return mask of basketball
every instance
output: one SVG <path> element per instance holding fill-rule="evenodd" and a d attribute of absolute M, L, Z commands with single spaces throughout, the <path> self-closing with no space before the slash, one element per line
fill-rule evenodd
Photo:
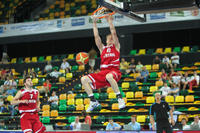
<path fill-rule="evenodd" d="M 76 61 L 79 65 L 83 65 L 88 63 L 89 59 L 89 57 L 88 53 L 84 52 L 79 52 L 76 56 Z"/>

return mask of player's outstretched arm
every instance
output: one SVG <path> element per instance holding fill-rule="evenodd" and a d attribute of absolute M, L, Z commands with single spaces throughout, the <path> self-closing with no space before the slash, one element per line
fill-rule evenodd
<path fill-rule="evenodd" d="M 116 30 L 113 24 L 113 17 L 111 15 L 107 15 L 109 16 L 106 16 L 106 19 L 110 27 L 110 30 L 112 37 L 114 41 L 114 43 L 117 49 L 119 50 L 120 49 L 120 45 L 117 35 Z"/>
<path fill-rule="evenodd" d="M 95 41 L 95 42 L 97 46 L 100 51 L 100 53 L 101 53 L 103 49 L 103 45 L 100 37 L 99 34 L 96 22 L 96 18 L 94 18 L 93 23 L 93 30 Z"/>
<path fill-rule="evenodd" d="M 20 99 L 22 95 L 21 91 L 18 91 L 16 95 L 11 102 L 11 105 L 17 105 L 21 103 L 28 103 L 28 100 L 18 100 Z"/>

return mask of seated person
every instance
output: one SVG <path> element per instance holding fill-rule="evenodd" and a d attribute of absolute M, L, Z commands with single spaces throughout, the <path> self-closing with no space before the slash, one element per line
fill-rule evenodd
<path fill-rule="evenodd" d="M 199 116 L 195 116 L 194 118 L 194 122 L 191 123 L 190 128 L 192 130 L 200 130 L 200 125 Z"/>
<path fill-rule="evenodd" d="M 126 62 L 124 58 L 121 58 L 120 67 L 121 72 L 124 73 L 125 73 L 128 68 L 129 65 L 127 61 Z"/>
<path fill-rule="evenodd" d="M 66 73 L 69 73 L 71 69 L 70 65 L 66 60 L 65 58 L 64 58 L 62 63 L 60 67 L 60 69 L 62 69 L 66 71 Z"/>
<path fill-rule="evenodd" d="M 57 71 L 57 68 L 54 68 L 54 71 L 53 71 L 49 74 L 47 78 L 51 80 L 53 83 L 57 82 L 59 77 L 61 74 L 61 73 Z"/>
<path fill-rule="evenodd" d="M 188 85 L 189 86 L 190 77 L 188 76 L 188 72 L 185 72 L 184 76 L 182 76 L 181 81 L 181 87 L 184 91 Z"/>
<path fill-rule="evenodd" d="M 76 116 L 75 122 L 72 122 L 70 125 L 71 129 L 77 131 L 77 130 L 81 130 L 81 123 L 79 121 L 79 116 Z"/>
<path fill-rule="evenodd" d="M 147 80 L 149 76 L 149 71 L 145 69 L 147 68 L 144 66 L 143 65 L 142 70 L 140 73 L 140 77 L 139 75 L 136 79 L 136 82 L 147 82 Z"/>
<path fill-rule="evenodd" d="M 109 118 L 109 122 L 106 127 L 106 130 L 120 130 L 121 126 L 118 124 L 114 122 L 112 118 Z"/>
<path fill-rule="evenodd" d="M 138 61 L 138 64 L 136 66 L 136 72 L 138 72 L 138 73 L 142 71 L 142 69 L 143 65 L 142 65 L 141 61 Z"/>
<path fill-rule="evenodd" d="M 160 64 L 161 63 L 161 59 L 157 56 L 156 55 L 153 61 L 153 64 Z"/>
<path fill-rule="evenodd" d="M 163 68 L 161 72 L 162 72 L 160 79 L 161 81 L 165 82 L 169 79 L 168 78 L 167 74 L 164 69 Z"/>
<path fill-rule="evenodd" d="M 170 88 L 167 84 L 168 83 L 164 83 L 164 86 L 161 87 L 160 90 L 162 93 L 163 98 L 164 97 L 168 95 L 169 94 L 171 89 Z"/>
<path fill-rule="evenodd" d="M 131 125 L 133 131 L 134 129 L 136 131 L 137 129 L 137 131 L 141 130 L 141 128 L 140 123 L 136 122 L 136 116 L 132 115 L 131 118 L 131 122 L 127 124 L 130 125 Z"/>
<path fill-rule="evenodd" d="M 52 104 L 50 105 L 56 104 L 54 105 L 58 105 L 58 96 L 56 95 L 56 91 L 53 91 L 52 93 L 52 97 L 51 95 L 48 101 Z"/>
<path fill-rule="evenodd" d="M 180 88 L 174 83 L 173 83 L 170 91 L 169 94 L 173 96 L 178 96 L 179 94 Z"/>
<path fill-rule="evenodd" d="M 187 125 L 187 120 L 184 118 L 182 118 L 181 123 L 181 128 L 182 126 L 181 130 L 191 130 L 190 127 L 190 125 Z"/>
<path fill-rule="evenodd" d="M 199 84 L 200 77 L 199 76 L 196 71 L 194 71 L 193 76 L 190 78 L 189 83 L 189 88 L 191 91 L 193 86 L 198 86 Z"/>
<path fill-rule="evenodd" d="M 44 72 L 45 73 L 50 73 L 51 72 L 53 68 L 50 61 L 49 62 L 48 60 L 47 65 L 45 65 Z"/>
<path fill-rule="evenodd" d="M 127 74 L 135 73 L 136 69 L 135 71 L 136 67 L 135 60 L 134 58 L 131 58 L 131 61 L 129 65 L 127 70 L 126 71 Z"/>

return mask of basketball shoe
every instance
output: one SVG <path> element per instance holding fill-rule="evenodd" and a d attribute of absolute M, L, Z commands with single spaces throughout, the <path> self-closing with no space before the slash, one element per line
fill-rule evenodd
<path fill-rule="evenodd" d="M 119 109 L 125 108 L 126 107 L 124 99 L 120 98 L 118 100 Z"/>
<path fill-rule="evenodd" d="M 99 103 L 97 100 L 96 102 L 90 101 L 90 104 L 86 111 L 86 112 L 90 112 L 95 108 L 101 105 Z"/>

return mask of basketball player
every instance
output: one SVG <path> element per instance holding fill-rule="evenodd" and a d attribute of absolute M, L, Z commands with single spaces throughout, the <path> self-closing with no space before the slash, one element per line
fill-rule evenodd
<path fill-rule="evenodd" d="M 82 84 L 85 89 L 86 92 L 90 98 L 90 104 L 86 111 L 86 112 L 90 112 L 91 111 L 95 108 L 100 105 L 99 103 L 94 97 L 92 89 L 97 89 L 102 88 L 107 86 L 111 86 L 114 91 L 115 92 L 118 99 L 119 106 L 119 110 L 120 109 L 125 107 L 125 103 L 119 90 L 117 82 L 119 81 L 121 77 L 121 73 L 119 69 L 120 63 L 120 59 L 119 61 L 120 55 L 120 43 L 119 43 L 115 28 L 113 24 L 113 19 L 110 15 L 106 17 L 106 19 L 110 27 L 110 32 L 112 33 L 106 36 L 106 40 L 107 46 L 104 46 L 99 35 L 96 22 L 96 19 L 94 19 L 93 26 L 93 30 L 94 34 L 95 42 L 100 52 L 101 56 L 101 63 L 100 67 L 101 71 L 97 73 L 88 74 L 88 75 L 82 77 L 81 80 Z"/>
<path fill-rule="evenodd" d="M 24 82 L 24 89 L 18 91 L 16 95 L 11 102 L 12 105 L 16 105 L 19 104 L 18 107 L 21 116 L 20 117 L 21 129 L 22 129 L 24 133 L 43 133 L 46 129 L 42 123 L 40 122 L 38 113 L 40 110 L 39 92 L 38 90 L 32 88 L 33 84 L 31 78 L 29 77 L 25 77 Z"/>

